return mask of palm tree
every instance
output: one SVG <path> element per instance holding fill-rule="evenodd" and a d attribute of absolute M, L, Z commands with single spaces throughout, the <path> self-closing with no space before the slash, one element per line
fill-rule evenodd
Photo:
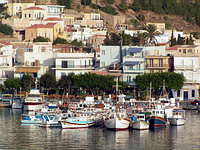
<path fill-rule="evenodd" d="M 144 33 L 139 33 L 138 32 L 137 37 L 139 41 L 139 46 L 143 46 L 146 45 L 147 41 L 148 34 L 146 33 L 148 32 L 142 32 Z"/>
<path fill-rule="evenodd" d="M 151 24 L 150 23 L 147 27 L 146 25 L 146 29 L 148 36 L 148 44 L 154 44 L 154 46 L 157 42 L 156 38 L 154 37 L 160 35 L 160 32 L 157 31 L 157 27 L 155 25 Z"/>

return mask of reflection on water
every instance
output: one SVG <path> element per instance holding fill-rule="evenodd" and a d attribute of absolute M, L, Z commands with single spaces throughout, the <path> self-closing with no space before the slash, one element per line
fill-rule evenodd
<path fill-rule="evenodd" d="M 136 130 L 116 131 L 111 131 L 104 128 L 75 129 L 49 129 L 39 128 L 38 125 L 20 125 L 21 110 L 0 109 L 0 124 L 1 128 L 0 133 L 0 149 L 26 149 L 33 150 L 37 149 L 41 150 L 48 149 L 68 149 L 66 150 L 75 149 L 88 149 L 103 150 L 101 149 L 110 150 L 123 150 L 133 149 L 140 150 L 167 149 L 200 149 L 200 132 L 199 128 L 200 120 L 200 115 L 195 111 L 186 111 L 186 117 L 187 123 L 183 126 L 168 126 L 160 130 L 146 130 L 140 131 Z"/>

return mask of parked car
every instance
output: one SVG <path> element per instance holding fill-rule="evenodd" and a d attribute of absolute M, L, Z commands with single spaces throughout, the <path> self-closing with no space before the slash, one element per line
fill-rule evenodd
<path fill-rule="evenodd" d="M 191 101 L 192 106 L 193 105 L 198 105 L 196 104 L 200 105 L 200 100 L 193 100 L 195 101 Z"/>

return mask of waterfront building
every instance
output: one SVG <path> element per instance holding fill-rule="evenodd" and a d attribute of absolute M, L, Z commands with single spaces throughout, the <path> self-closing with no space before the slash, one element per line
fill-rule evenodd
<path fill-rule="evenodd" d="M 155 53 L 152 55 L 148 54 L 148 51 L 146 51 L 145 62 L 145 73 L 149 73 L 162 72 L 172 72 L 174 67 L 173 58 L 174 57 L 170 55 L 168 56 L 164 55 L 160 55 L 158 50 L 153 52 Z"/>
<path fill-rule="evenodd" d="M 122 69 L 123 71 L 123 81 L 128 83 L 131 85 L 135 85 L 134 80 L 138 74 L 144 74 L 146 68 L 145 67 L 145 60 L 146 56 L 153 55 L 156 53 L 161 56 L 166 56 L 165 50 L 165 46 L 158 46 L 140 47 L 136 46 L 132 47 L 126 46 L 122 46 L 122 54 L 121 52 L 122 58 L 121 63 L 120 60 L 120 47 L 118 46 L 100 46 L 100 69 L 109 70 L 117 70 Z"/>
<path fill-rule="evenodd" d="M 0 41 L 0 84 L 4 84 L 2 83 L 8 78 L 14 77 L 13 76 L 13 57 L 14 53 L 13 52 L 13 48 L 12 44 L 9 43 L 5 41 Z"/>
<path fill-rule="evenodd" d="M 54 47 L 55 57 L 55 65 L 52 69 L 55 71 L 56 79 L 58 80 L 64 75 L 68 75 L 71 73 L 78 74 L 82 74 L 90 72 L 92 70 L 94 70 L 94 53 L 91 48 L 82 48 L 78 48 L 68 45 L 65 46 L 65 47 L 62 45 L 58 45 Z M 57 49 L 59 50 L 56 50 Z"/>
<path fill-rule="evenodd" d="M 50 42 L 44 43 L 46 42 L 43 42 L 39 43 L 21 43 L 25 46 L 23 46 L 16 48 L 15 67 L 15 72 L 14 76 L 17 77 L 21 78 L 24 74 L 28 73 L 29 74 L 35 78 L 40 78 L 41 76 L 42 75 L 51 70 L 50 70 L 54 63 L 54 60 L 52 48 L 52 44 Z M 17 45 L 19 43 L 13 43 L 15 46 L 15 44 Z"/>
<path fill-rule="evenodd" d="M 178 46 L 175 46 L 171 48 L 168 49 L 167 52 L 174 55 L 174 72 L 178 73 L 182 73 L 185 76 L 186 80 L 182 89 L 174 92 L 176 93 L 174 94 L 176 99 L 185 99 L 183 100 L 191 99 L 189 100 L 197 99 L 199 98 L 199 94 L 200 78 L 199 79 L 200 73 L 200 63 L 199 65 L 200 59 L 200 46 L 196 45 L 182 45 Z M 169 52 L 172 51 L 171 53 Z"/>

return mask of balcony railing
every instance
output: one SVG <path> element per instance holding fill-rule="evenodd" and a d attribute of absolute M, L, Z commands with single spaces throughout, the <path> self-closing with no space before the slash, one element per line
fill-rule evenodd
<path fill-rule="evenodd" d="M 175 69 L 177 70 L 181 69 L 179 70 L 189 70 L 194 69 L 194 66 L 192 65 L 175 65 Z"/>
<path fill-rule="evenodd" d="M 146 68 L 150 69 L 148 68 L 166 68 L 171 66 L 165 64 L 161 65 L 157 64 L 153 64 L 153 65 L 148 64 L 147 63 Z"/>
<path fill-rule="evenodd" d="M 55 65 L 57 66 L 53 66 L 53 68 L 58 69 L 90 69 L 94 67 L 91 65 L 69 65 L 65 66 L 59 65 Z"/>

